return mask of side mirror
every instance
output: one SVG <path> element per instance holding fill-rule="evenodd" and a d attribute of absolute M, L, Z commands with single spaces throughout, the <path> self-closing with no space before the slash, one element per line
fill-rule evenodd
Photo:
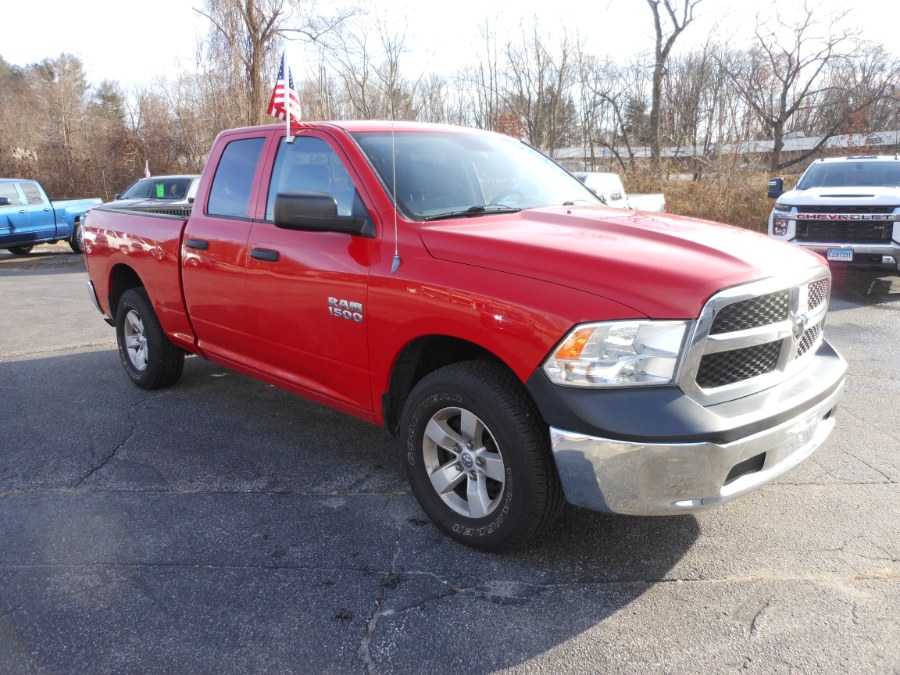
<path fill-rule="evenodd" d="M 10 199 L 7 197 L 0 197 L 0 206 L 9 206 L 10 204 Z"/>
<path fill-rule="evenodd" d="M 784 180 L 781 176 L 768 180 L 768 197 L 772 199 L 776 199 L 784 193 Z"/>
<path fill-rule="evenodd" d="M 117 193 L 116 195 L 115 193 L 114 199 L 117 200 L 121 199 L 121 193 Z"/>
<path fill-rule="evenodd" d="M 276 194 L 274 209 L 274 224 L 278 228 L 310 231 L 337 232 L 358 235 L 366 234 L 367 222 L 364 218 L 338 215 L 336 200 L 330 194 L 318 192 L 286 192 Z"/>

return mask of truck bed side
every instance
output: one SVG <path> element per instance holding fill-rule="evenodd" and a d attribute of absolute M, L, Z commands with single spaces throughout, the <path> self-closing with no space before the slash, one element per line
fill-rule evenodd
<path fill-rule="evenodd" d="M 85 257 L 99 305 L 108 319 L 114 319 L 118 300 L 124 291 L 135 286 L 144 287 L 165 332 L 175 344 L 190 351 L 195 351 L 195 337 L 187 315 L 181 284 L 180 250 L 186 219 L 162 214 L 149 214 L 99 207 L 88 212 L 84 226 L 84 249 L 92 254 Z"/>

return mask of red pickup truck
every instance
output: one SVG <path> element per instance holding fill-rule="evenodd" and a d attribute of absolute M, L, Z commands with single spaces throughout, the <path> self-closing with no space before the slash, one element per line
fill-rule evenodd
<path fill-rule="evenodd" d="M 566 501 L 591 509 L 637 515 L 675 514 L 712 506 L 742 495 L 788 470 L 819 447 L 833 428 L 847 364 L 822 337 L 832 278 L 821 257 L 755 233 L 691 219 L 610 209 L 576 178 L 529 146 L 505 136 L 477 130 L 403 122 L 324 122 L 296 125 L 290 139 L 280 125 L 222 131 L 211 150 L 189 218 L 94 207 L 83 226 L 90 296 L 116 332 L 122 364 L 134 383 L 148 390 L 175 384 L 182 372 L 185 353 L 193 353 L 373 423 L 398 436 L 413 493 L 436 526 L 459 541 L 487 550 L 515 549 L 548 528 Z"/>

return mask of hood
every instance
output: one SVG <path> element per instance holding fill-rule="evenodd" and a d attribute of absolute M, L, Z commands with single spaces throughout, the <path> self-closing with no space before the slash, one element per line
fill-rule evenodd
<path fill-rule="evenodd" d="M 471 219 L 424 223 L 419 232 L 430 255 L 442 260 L 483 267 L 566 286 L 607 298 L 653 318 L 696 318 L 709 296 L 724 288 L 775 275 L 784 270 L 797 271 L 825 264 L 818 255 L 750 231 L 683 217 L 630 212 L 592 207 L 558 207 L 530 210 L 511 215 L 485 216 Z"/>
<path fill-rule="evenodd" d="M 804 190 L 791 190 L 783 194 L 777 199 L 777 203 L 793 206 L 801 205 L 854 206 L 858 204 L 868 206 L 900 206 L 900 187 L 882 186 L 865 186 L 839 187 L 812 188 Z"/>

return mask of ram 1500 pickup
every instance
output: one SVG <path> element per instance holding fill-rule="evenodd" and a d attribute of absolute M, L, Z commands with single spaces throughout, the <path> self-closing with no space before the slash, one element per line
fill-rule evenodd
<path fill-rule="evenodd" d="M 783 177 L 769 180 L 768 196 L 777 200 L 769 218 L 769 235 L 819 253 L 830 262 L 841 266 L 878 269 L 896 272 L 900 271 L 900 158 L 896 156 L 856 156 L 816 160 L 806 169 L 794 189 L 785 192 Z"/>
<path fill-rule="evenodd" d="M 81 253 L 80 232 L 85 211 L 103 201 L 99 198 L 59 201 L 51 201 L 39 183 L 31 180 L 0 179 L 0 248 L 5 248 L 17 255 L 27 255 L 37 243 L 54 243 L 61 240 L 67 241 L 75 253 Z"/>
<path fill-rule="evenodd" d="M 173 384 L 181 376 L 186 352 L 201 356 L 381 426 L 399 437 L 403 462 L 415 497 L 437 527 L 459 541 L 487 550 L 515 549 L 548 528 L 566 501 L 591 509 L 637 515 L 676 514 L 720 504 L 761 486 L 810 455 L 831 433 L 847 365 L 822 337 L 830 293 L 830 270 L 819 256 L 751 232 L 684 218 L 611 209 L 572 175 L 527 145 L 502 135 L 462 128 L 409 123 L 325 122 L 294 125 L 290 141 L 281 125 L 222 131 L 211 150 L 189 218 L 100 207 L 89 212 L 84 231 L 90 297 L 116 331 L 121 363 L 135 384 L 148 390 Z"/>

